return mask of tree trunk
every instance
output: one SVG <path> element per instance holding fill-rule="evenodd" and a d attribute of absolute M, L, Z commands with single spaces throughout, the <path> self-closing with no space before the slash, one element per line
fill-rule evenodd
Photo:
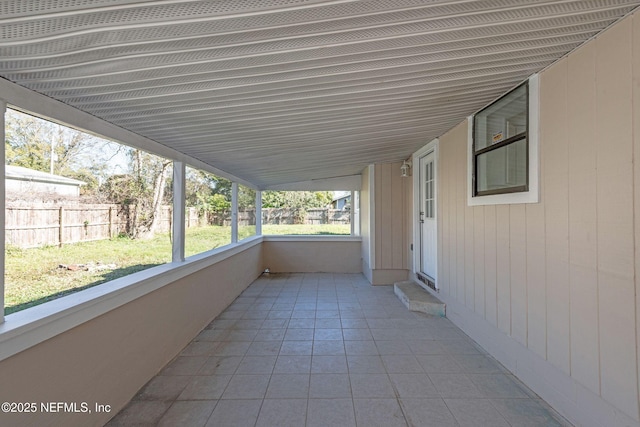
<path fill-rule="evenodd" d="M 154 183 L 152 209 L 152 219 L 148 230 L 145 234 L 145 238 L 152 238 L 154 235 L 157 227 L 162 217 L 162 201 L 164 197 L 166 181 L 166 171 L 171 163 L 169 162 L 164 162 L 159 173 L 156 177 Z"/>

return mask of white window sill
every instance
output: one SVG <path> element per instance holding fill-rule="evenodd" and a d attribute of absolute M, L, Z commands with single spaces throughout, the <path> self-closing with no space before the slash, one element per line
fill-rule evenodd
<path fill-rule="evenodd" d="M 539 203 L 539 195 L 536 187 L 535 191 L 522 192 L 518 193 L 512 193 L 472 197 L 468 198 L 468 206 L 498 205 L 505 204 Z"/>
<path fill-rule="evenodd" d="M 358 242 L 362 240 L 360 236 L 344 235 L 263 235 L 264 241 L 267 242 L 325 242 L 348 241 L 354 241 Z"/>

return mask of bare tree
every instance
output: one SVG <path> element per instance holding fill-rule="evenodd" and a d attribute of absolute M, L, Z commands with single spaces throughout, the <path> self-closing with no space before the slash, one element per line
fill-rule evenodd
<path fill-rule="evenodd" d="M 172 161 L 135 149 L 131 149 L 128 154 L 129 158 L 129 172 L 125 174 L 115 175 L 109 178 L 102 187 L 102 191 L 111 202 L 122 205 L 127 212 L 128 220 L 128 234 L 133 238 L 149 238 L 153 237 L 158 228 L 162 215 L 162 206 L 170 202 L 172 193 L 168 188 L 168 181 L 171 171 Z"/>

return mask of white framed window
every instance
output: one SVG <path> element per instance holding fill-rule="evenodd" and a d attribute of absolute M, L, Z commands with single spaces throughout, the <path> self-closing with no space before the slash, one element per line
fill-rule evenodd
<path fill-rule="evenodd" d="M 164 179 L 153 180 L 164 184 L 156 187 L 165 189 L 166 198 L 159 197 L 160 192 L 152 192 L 165 202 L 173 217 L 168 221 L 173 233 L 172 240 L 163 239 L 166 249 L 159 251 L 157 246 L 145 251 L 124 251 L 113 250 L 104 252 L 116 256 L 131 254 L 144 257 L 140 271 L 123 270 L 121 276 L 89 288 L 62 295 L 45 303 L 14 312 L 5 317 L 0 310 L 0 360 L 3 360 L 163 287 L 236 255 L 263 242 L 261 237 L 250 238 L 240 243 L 198 253 L 189 259 L 184 259 L 185 232 L 175 232 L 180 228 L 175 222 L 180 222 L 184 231 L 185 211 L 185 164 L 189 163 L 233 180 L 250 184 L 202 162 L 111 124 L 97 120 L 87 120 L 88 115 L 59 102 L 0 79 L 0 135 L 4 137 L 7 132 L 5 112 L 8 103 L 15 111 L 33 111 L 33 115 L 89 134 L 118 144 L 127 143 L 120 152 L 141 151 L 146 155 L 161 158 L 154 171 L 165 171 Z M 81 230 L 81 234 L 87 238 L 92 228 L 109 227 L 116 240 L 118 232 L 117 209 L 113 209 L 112 224 L 108 218 L 103 221 L 95 221 L 82 217 L 74 222 L 62 220 L 62 224 L 56 223 L 54 238 L 60 238 L 59 230 L 66 226 Z M 5 222 L 6 191 L 5 160 L 0 175 L 0 190 L 3 207 L 0 211 L 4 246 L 7 228 Z M 155 266 L 149 265 L 148 254 L 165 256 L 167 261 Z M 88 152 L 91 159 L 110 152 L 103 147 L 97 151 L 95 143 Z M 0 307 L 5 308 L 6 277 L 0 283 Z M 89 251 L 75 250 L 74 263 L 78 262 L 77 257 L 88 255 Z M 66 233 L 62 237 L 66 248 L 73 248 Z M 61 159 L 54 159 L 57 172 Z M 110 167 L 105 172 L 116 173 L 116 168 Z M 37 262 L 28 265 L 44 264 L 41 256 Z M 0 262 L 4 267 L 7 259 L 5 255 Z M 86 270 L 78 270 L 78 275 L 91 272 Z M 49 146 L 45 153 L 55 152 Z M 149 241 L 141 241 L 148 249 Z M 110 159 L 119 163 L 119 156 Z M 166 215 L 161 223 L 167 226 Z M 3 154 L 6 158 L 6 147 L 5 143 Z M 134 159 L 142 159 L 142 153 Z M 171 181 L 171 168 L 174 173 Z M 169 197 L 171 187 L 173 196 Z M 124 174 L 127 170 L 118 172 Z"/>
<path fill-rule="evenodd" d="M 286 190 L 282 191 L 264 190 L 261 195 L 262 231 L 263 235 L 324 235 L 347 236 L 352 235 L 352 207 L 351 190 L 314 190 L 310 191 L 300 190 Z"/>
<path fill-rule="evenodd" d="M 535 203 L 539 202 L 538 117 L 538 76 L 534 75 L 523 83 L 469 118 L 468 147 L 468 205 L 512 204 L 521 203 Z"/>

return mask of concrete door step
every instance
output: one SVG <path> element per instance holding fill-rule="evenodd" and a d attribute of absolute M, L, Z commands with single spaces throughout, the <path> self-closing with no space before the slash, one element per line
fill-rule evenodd
<path fill-rule="evenodd" d="M 446 313 L 446 305 L 416 283 L 412 281 L 404 281 L 400 282 L 394 283 L 394 292 L 399 299 L 409 310 L 442 317 L 445 317 Z"/>

